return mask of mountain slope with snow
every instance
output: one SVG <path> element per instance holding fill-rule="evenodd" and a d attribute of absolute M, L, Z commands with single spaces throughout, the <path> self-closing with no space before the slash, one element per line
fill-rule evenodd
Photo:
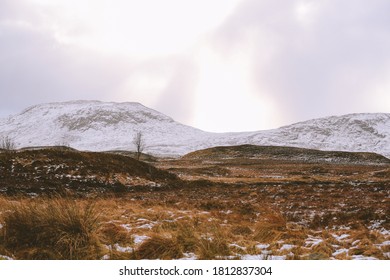
<path fill-rule="evenodd" d="M 18 147 L 57 145 L 69 145 L 74 148 L 82 150 L 90 150 L 95 151 L 121 149 L 123 150 L 134 149 L 132 142 L 134 135 L 139 131 L 143 133 L 147 147 L 146 152 L 157 154 L 171 154 L 175 155 L 187 152 L 187 144 L 196 139 L 200 139 L 209 134 L 200 130 L 175 122 L 171 118 L 137 103 L 108 103 L 96 101 L 73 101 L 69 102 L 41 104 L 27 108 L 18 115 L 11 116 L 4 120 L 0 121 L 0 135 L 7 135 L 13 139 Z"/>
<path fill-rule="evenodd" d="M 182 155 L 192 151 L 215 146 L 235 145 L 246 144 L 288 146 L 327 150 L 374 152 L 390 157 L 390 114 L 355 114 L 322 118 L 294 124 L 276 129 L 264 131 L 235 133 L 211 133 L 178 123 L 169 117 L 163 114 L 137 103 L 113 103 L 94 101 L 70 101 L 71 102 L 41 104 L 27 108 L 19 114 L 0 120 L 0 136 L 9 136 L 14 140 L 17 147 L 45 146 L 50 145 L 69 145 L 77 149 L 97 151 L 118 149 L 123 150 L 135 150 L 132 141 L 135 134 L 139 131 L 143 133 L 146 145 L 145 152 L 157 155 Z"/>
<path fill-rule="evenodd" d="M 247 136 L 248 143 L 280 145 L 284 145 L 323 150 L 348 151 L 357 152 L 374 152 L 390 157 L 390 114 L 379 113 L 377 114 L 365 114 L 352 114 L 340 116 L 334 116 L 306 121 L 282 127 L 278 129 L 254 133 Z"/>

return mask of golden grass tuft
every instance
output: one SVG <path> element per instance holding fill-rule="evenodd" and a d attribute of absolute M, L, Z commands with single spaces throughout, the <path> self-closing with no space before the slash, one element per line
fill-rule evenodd
<path fill-rule="evenodd" d="M 232 234 L 235 235 L 247 236 L 252 234 L 252 230 L 247 226 L 234 226 L 231 231 Z"/>
<path fill-rule="evenodd" d="M 229 246 L 227 233 L 217 224 L 208 224 L 208 230 L 207 234 L 201 237 L 198 242 L 197 248 L 198 258 L 200 259 L 207 260 L 223 258 L 225 256 L 229 256 L 231 252 Z"/>
<path fill-rule="evenodd" d="M 272 213 L 264 216 L 261 220 L 256 223 L 253 238 L 257 241 L 267 243 L 273 242 L 280 239 L 283 234 L 287 231 L 287 226 L 286 219 L 280 214 L 276 213 Z"/>
<path fill-rule="evenodd" d="M 196 250 L 197 245 L 199 241 L 197 237 L 196 236 L 196 230 L 194 225 L 188 222 L 182 222 L 178 224 L 178 228 L 176 234 L 176 240 L 179 245 L 183 250 L 185 252 L 192 252 Z"/>
<path fill-rule="evenodd" d="M 218 238 L 214 238 L 210 237 L 208 238 L 202 238 L 199 240 L 198 249 L 199 251 L 198 258 L 202 260 L 223 259 L 224 256 L 229 256 L 230 254 L 230 249 L 226 240 Z"/>
<path fill-rule="evenodd" d="M 364 238 L 354 247 L 349 250 L 349 255 L 361 255 L 374 257 L 379 258 L 383 258 L 383 252 L 372 243 L 372 241 L 367 238 Z"/>
<path fill-rule="evenodd" d="M 3 246 L 10 251 L 19 259 L 94 259 L 98 257 L 101 248 L 97 233 L 99 226 L 99 219 L 93 204 L 88 203 L 83 207 L 79 207 L 74 201 L 68 200 L 54 199 L 43 202 L 41 201 L 24 201 L 10 205 L 10 210 L 3 215 Z"/>
<path fill-rule="evenodd" d="M 293 248 L 292 248 L 290 252 L 292 253 L 287 255 L 287 260 L 301 260 L 303 255 L 306 253 L 307 249 L 301 246 L 297 246 Z"/>
<path fill-rule="evenodd" d="M 158 235 L 152 235 L 149 239 L 142 243 L 135 252 L 136 257 L 139 259 L 160 259 L 164 260 L 175 259 L 181 258 L 183 256 L 182 251 L 179 245 L 175 239 Z"/>
<path fill-rule="evenodd" d="M 113 244 L 117 243 L 122 244 L 131 244 L 132 242 L 131 233 L 130 235 L 129 231 L 122 226 L 114 223 L 113 222 L 109 222 L 102 225 L 99 231 L 102 241 L 106 244 Z"/>
<path fill-rule="evenodd" d="M 319 260 L 325 260 L 330 258 L 331 257 L 334 250 L 332 246 L 328 242 L 324 241 L 316 245 L 311 248 L 311 253 L 310 253 L 308 258 L 310 259 Z"/>

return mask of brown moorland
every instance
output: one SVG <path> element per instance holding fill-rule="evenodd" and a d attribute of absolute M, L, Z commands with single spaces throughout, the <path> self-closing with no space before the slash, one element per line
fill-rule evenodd
<path fill-rule="evenodd" d="M 290 148 L 245 146 L 221 147 L 199 151 L 177 159 L 158 159 L 151 163 L 139 162 L 123 155 L 50 150 L 26 151 L 0 155 L 0 258 L 27 259 L 234 259 L 390 259 L 390 161 L 380 155 L 361 153 L 329 152 Z"/>

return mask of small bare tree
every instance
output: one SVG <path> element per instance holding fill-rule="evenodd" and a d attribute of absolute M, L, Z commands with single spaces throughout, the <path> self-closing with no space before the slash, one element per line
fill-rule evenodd
<path fill-rule="evenodd" d="M 136 154 L 137 160 L 139 160 L 142 153 L 145 147 L 145 141 L 142 132 L 137 132 L 133 139 L 133 144 L 135 145 L 136 149 Z"/>
<path fill-rule="evenodd" d="M 0 148 L 6 151 L 7 152 L 12 152 L 16 147 L 14 140 L 8 136 L 5 136 L 1 138 L 0 143 Z"/>

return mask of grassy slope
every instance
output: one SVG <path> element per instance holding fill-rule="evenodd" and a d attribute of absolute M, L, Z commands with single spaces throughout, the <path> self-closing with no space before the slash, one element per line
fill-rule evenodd
<path fill-rule="evenodd" d="M 110 190 L 124 190 L 129 187 L 142 186 L 160 186 L 168 184 L 172 184 L 177 181 L 176 176 L 166 171 L 160 170 L 149 164 L 138 161 L 130 157 L 115 154 L 91 152 L 83 152 L 68 150 L 46 149 L 39 150 L 30 150 L 11 153 L 0 153 L 0 191 L 10 194 L 21 192 L 32 192 L 36 193 L 49 192 L 76 191 L 96 191 L 100 192 Z"/>

